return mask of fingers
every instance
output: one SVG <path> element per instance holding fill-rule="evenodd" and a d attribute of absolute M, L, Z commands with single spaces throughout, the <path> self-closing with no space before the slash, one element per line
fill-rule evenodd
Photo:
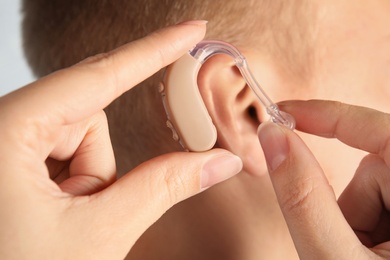
<path fill-rule="evenodd" d="M 168 64 L 177 59 L 202 39 L 205 33 L 205 24 L 200 22 L 190 22 L 163 29 L 146 37 L 123 46 L 109 53 L 100 55 L 68 68 L 49 75 L 15 92 L 0 98 L 0 120 L 6 128 L 2 133 L 0 137 L 14 147 L 39 153 L 40 158 L 46 158 L 52 147 L 60 126 L 73 124 L 94 114 L 102 109 L 117 97 Z"/>
<path fill-rule="evenodd" d="M 355 231 L 362 243 L 369 247 L 373 247 L 390 240 L 390 221 L 387 213 L 390 209 L 390 171 L 380 156 L 372 155 L 368 155 L 362 162 L 356 172 L 354 177 L 339 198 L 338 202 L 343 213 L 349 224 Z"/>
<path fill-rule="evenodd" d="M 115 233 L 119 243 L 129 247 L 133 238 L 141 234 L 162 215 L 165 211 L 178 202 L 198 193 L 205 189 L 231 177 L 239 172 L 242 167 L 242 163 L 239 158 L 224 150 L 214 150 L 204 153 L 174 153 L 155 158 L 143 164 L 126 175 L 100 193 L 93 195 L 90 206 L 87 206 L 86 210 L 92 210 L 97 213 L 106 212 L 100 219 L 104 223 L 100 225 L 108 225 L 112 229 L 110 232 Z"/>
<path fill-rule="evenodd" d="M 280 104 L 280 108 L 290 114 L 296 119 L 297 125 L 297 129 L 309 133 L 321 136 L 336 138 L 348 145 L 371 153 L 377 154 L 383 157 L 388 166 L 390 166 L 390 148 L 388 144 L 390 137 L 390 115 L 372 109 L 344 104 L 337 102 L 313 100 L 311 101 L 288 101 Z"/>
<path fill-rule="evenodd" d="M 60 125 L 74 123 L 101 110 L 117 97 L 160 69 L 176 60 L 203 38 L 205 33 L 205 24 L 193 22 L 169 27 L 151 34 L 146 37 L 123 46 L 109 53 L 100 55 L 69 68 L 56 72 L 33 83 L 29 86 L 7 96 L 1 99 L 3 106 L 12 105 L 16 101 L 24 106 L 12 106 L 13 110 L 11 114 L 15 116 L 21 114 L 30 118 L 39 117 L 45 117 L 49 124 Z"/>
<path fill-rule="evenodd" d="M 263 123 L 258 131 L 260 142 L 263 148 L 268 165 L 272 182 L 280 205 L 296 247 L 301 259 L 353 259 L 354 254 L 362 252 L 363 248 L 343 216 L 339 208 L 333 191 L 315 158 L 300 138 L 292 131 L 273 123 Z"/>

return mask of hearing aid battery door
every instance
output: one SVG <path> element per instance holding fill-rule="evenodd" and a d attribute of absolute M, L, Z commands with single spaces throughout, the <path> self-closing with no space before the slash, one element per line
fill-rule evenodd
<path fill-rule="evenodd" d="M 200 94 L 197 82 L 197 77 L 201 64 L 193 57 L 188 53 L 167 68 L 164 80 L 165 96 L 164 103 L 168 118 L 178 135 L 183 146 L 188 150 L 197 152 L 209 150 L 215 145 L 217 138 L 217 133 L 210 116 Z"/>

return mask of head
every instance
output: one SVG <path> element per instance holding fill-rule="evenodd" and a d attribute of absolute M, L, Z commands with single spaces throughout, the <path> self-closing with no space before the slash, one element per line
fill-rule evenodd
<path fill-rule="evenodd" d="M 35 74 L 41 76 L 75 63 L 89 56 L 106 51 L 143 36 L 164 26 L 191 19 L 204 19 L 209 21 L 206 38 L 226 41 L 236 46 L 246 57 L 254 75 L 273 101 L 288 99 L 331 99 L 371 107 L 390 112 L 388 71 L 390 58 L 390 2 L 386 0 L 308 0 L 294 1 L 272 0 L 199 0 L 195 1 L 181 0 L 164 1 L 160 0 L 23 0 L 24 21 L 23 28 L 25 53 Z M 242 158 L 244 162 L 244 173 L 178 205 L 164 215 L 141 239 L 133 253 L 140 253 L 140 259 L 147 259 L 145 253 L 158 254 L 154 258 L 164 259 L 164 251 L 172 259 L 172 254 L 180 255 L 179 251 L 184 249 L 187 260 L 190 251 L 195 257 L 205 254 L 211 259 L 239 259 L 275 258 L 275 253 L 281 258 L 281 249 L 294 251 L 270 182 L 266 174 L 266 167 L 256 133 L 258 124 L 267 119 L 261 106 L 245 83 L 230 57 L 220 55 L 212 57 L 202 66 L 198 76 L 198 85 L 207 109 L 217 129 L 218 137 L 216 146 L 228 149 Z M 159 72 L 115 101 L 106 109 L 119 172 L 125 172 L 142 162 L 159 154 L 183 149 L 171 137 L 171 132 L 165 125 L 166 118 L 158 88 L 163 75 Z M 340 194 L 356 168 L 363 154 L 334 141 L 301 135 L 317 157 L 336 193 Z M 273 257 L 264 257 L 270 252 Z"/>
<path fill-rule="evenodd" d="M 73 64 L 88 56 L 107 51 L 167 25 L 190 19 L 204 19 L 209 21 L 206 38 L 224 40 L 238 47 L 248 59 L 250 66 L 260 83 L 273 100 L 314 98 L 331 99 L 383 109 L 387 109 L 386 98 L 367 92 L 375 88 L 385 88 L 388 82 L 384 68 L 388 65 L 390 54 L 389 40 L 390 4 L 384 0 L 366 1 L 330 0 L 277 1 L 273 0 L 243 1 L 228 0 L 222 1 L 207 0 L 199 1 L 118 0 L 112 1 L 101 0 L 71 1 L 47 0 L 25 0 L 24 5 L 24 47 L 29 62 L 36 76 L 42 76 L 53 71 Z M 244 169 L 250 173 L 266 172 L 265 164 L 260 161 L 262 154 L 256 135 L 257 125 L 267 119 L 259 103 L 246 85 L 230 57 L 215 56 L 202 66 L 198 79 L 198 84 L 205 103 L 217 128 L 218 136 L 217 146 L 231 150 L 244 159 Z M 112 139 L 120 171 L 128 170 L 141 162 L 159 154 L 182 149 L 172 140 L 170 131 L 165 126 L 165 115 L 157 87 L 163 76 L 161 71 L 121 97 L 106 109 L 109 120 Z M 321 143 L 316 139 L 310 139 L 321 160 L 327 150 L 339 149 L 338 145 Z"/>

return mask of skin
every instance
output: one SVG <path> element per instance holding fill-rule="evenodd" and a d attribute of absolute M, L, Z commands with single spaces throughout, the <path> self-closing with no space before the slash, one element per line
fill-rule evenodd
<path fill-rule="evenodd" d="M 251 152 L 252 163 L 240 155 L 244 161 L 244 171 L 234 178 L 176 206 L 159 220 L 141 239 L 131 253 L 129 259 L 175 259 L 284 259 L 305 258 L 307 251 L 311 250 L 316 253 L 312 246 L 303 254 L 295 248 L 309 242 L 302 238 L 298 245 L 290 237 L 291 228 L 297 229 L 309 223 L 310 215 L 318 210 L 313 202 L 306 218 L 302 217 L 302 222 L 286 223 L 285 218 L 291 217 L 278 205 L 272 181 L 267 173 L 267 166 L 260 145 Z M 291 74 L 274 58 L 260 51 L 262 47 L 252 43 L 241 48 L 248 60 L 252 70 L 269 96 L 274 100 L 309 99 L 328 99 L 377 109 L 386 112 L 390 111 L 388 88 L 390 83 L 388 75 L 390 52 L 390 15 L 390 8 L 387 1 L 317 1 L 319 13 L 316 23 L 315 45 L 312 54 L 312 64 L 309 75 L 305 78 Z M 313 171 L 323 171 L 326 179 L 334 192 L 326 191 L 333 204 L 327 204 L 331 213 L 323 216 L 333 219 L 332 213 L 340 217 L 340 210 L 334 203 L 349 184 L 367 151 L 363 149 L 355 149 L 348 146 L 351 142 L 346 145 L 334 139 L 323 138 L 313 135 L 311 131 L 300 128 L 298 133 L 318 162 L 309 157 Z M 345 227 L 329 236 L 335 241 L 328 243 L 336 248 L 344 243 L 334 243 L 341 240 L 338 236 L 352 241 L 346 254 L 351 252 L 354 245 L 359 247 L 358 253 L 365 252 L 350 229 L 344 236 Z M 330 113 L 318 119 L 305 122 L 314 126 L 321 120 L 327 122 L 339 118 L 337 109 L 333 109 L 334 113 Z M 220 140 L 218 144 L 238 154 L 232 144 L 238 136 L 228 136 L 225 143 Z M 221 128 L 222 120 L 216 115 L 211 115 L 222 135 L 227 133 L 231 127 Z M 283 197 L 295 196 L 300 190 L 299 185 L 305 185 L 294 179 L 297 183 L 295 190 L 289 189 Z M 359 122 L 369 127 L 371 120 L 355 121 L 348 119 L 350 129 L 354 129 Z M 251 139 L 244 148 L 249 149 L 247 145 L 257 143 L 256 126 L 250 131 Z M 232 92 L 233 86 L 225 86 L 215 92 L 227 94 Z M 341 253 L 341 250 L 331 251 L 328 247 L 325 252 L 331 258 L 339 258 L 332 253 Z M 354 138 L 365 139 L 372 134 L 364 132 Z M 321 241 L 324 229 L 314 235 Z M 298 124 L 302 124 L 302 119 L 294 111 Z M 219 83 L 224 78 L 232 79 L 226 76 L 213 80 Z M 206 63 L 202 69 L 214 66 Z M 227 101 L 215 106 L 222 108 Z M 307 169 L 300 165 L 296 165 L 297 169 Z M 155 245 L 152 250 L 147 250 L 151 244 Z M 216 75 L 222 69 L 218 69 L 212 74 Z M 380 141 L 386 143 L 387 139 L 383 137 Z M 212 104 L 208 108 L 212 114 Z M 259 109 L 258 114 L 265 114 Z M 296 164 L 304 162 L 295 160 Z M 313 218 L 314 224 L 319 221 Z M 328 129 L 320 129 L 327 133 Z M 341 226 L 348 225 L 345 221 Z M 348 117 L 341 117 L 344 121 Z M 311 107 L 305 107 L 310 111 Z"/>
<path fill-rule="evenodd" d="M 203 21 L 193 21 L 164 29 L 111 52 L 90 58 L 70 68 L 56 72 L 0 99 L 0 120 L 3 126 L 0 132 L 1 147 L 0 186 L 0 202 L 2 209 L 0 215 L 0 259 L 90 259 L 98 257 L 102 259 L 122 259 L 142 233 L 170 207 L 174 204 L 236 174 L 242 167 L 241 160 L 227 151 L 219 149 L 203 153 L 175 153 L 156 158 L 133 170 L 119 180 L 115 179 L 116 168 L 105 116 L 102 109 L 117 97 L 156 71 L 177 59 L 189 48 L 204 37 L 205 25 Z"/>
<path fill-rule="evenodd" d="M 389 237 L 381 234 L 380 230 L 388 230 L 388 192 L 386 188 L 388 167 L 383 153 L 387 148 L 388 117 L 384 114 L 352 106 L 342 105 L 338 103 L 293 102 L 281 105 L 281 109 L 290 113 L 296 118 L 299 137 L 303 140 L 305 144 L 294 134 L 284 130 L 271 146 L 265 139 L 267 133 L 261 130 L 259 135 L 266 155 L 281 146 L 281 139 L 287 138 L 287 159 L 277 168 L 271 169 L 271 180 L 296 248 L 301 259 L 366 259 L 374 256 L 367 248 L 388 258 L 388 245 Z M 390 7 L 388 1 L 319 1 L 320 12 L 313 69 L 308 80 L 302 81 L 283 73 L 278 73 L 277 65 L 269 66 L 263 86 L 276 86 L 268 91 L 275 100 L 297 99 L 329 99 L 377 109 L 386 112 L 390 112 L 388 88 L 390 83 L 388 75 L 390 52 Z M 378 137 L 376 128 L 383 129 L 382 136 Z M 368 148 L 369 145 L 379 145 L 381 149 Z M 334 137 L 341 139 L 342 143 L 334 139 L 316 137 Z M 268 158 L 268 165 L 272 164 Z"/>
<path fill-rule="evenodd" d="M 112 161 L 103 166 L 90 158 L 113 158 L 110 149 L 106 149 L 108 141 L 96 133 L 107 136 L 100 110 L 117 96 L 161 67 L 171 62 L 203 36 L 181 27 L 181 33 L 172 38 L 167 36 L 166 43 L 177 42 L 166 45 L 169 55 L 162 64 L 152 60 L 139 68 L 145 61 L 145 55 L 137 55 L 139 50 L 145 50 L 145 42 L 130 45 L 114 53 L 115 61 L 115 79 L 113 84 L 112 73 L 105 73 L 107 64 L 96 58 L 50 76 L 0 100 L 2 108 L 1 119 L 8 127 L 2 130 L 2 175 L 1 204 L 5 209 L 1 214 L 2 223 L 1 248 L 2 258 L 44 257 L 85 258 L 96 256 L 103 258 L 122 258 L 143 232 L 174 203 L 201 191 L 201 173 L 207 160 L 227 154 L 219 150 L 204 154 L 171 154 L 146 163 L 117 182 L 113 177 L 115 170 Z M 247 172 L 181 204 L 173 211 L 167 212 L 157 225 L 150 227 L 152 231 L 168 223 L 169 235 L 176 235 L 184 225 L 192 240 L 169 240 L 175 247 L 188 253 L 195 249 L 210 256 L 217 253 L 225 259 L 246 259 L 250 258 L 291 259 L 295 256 L 295 247 L 301 259 L 349 259 L 388 256 L 388 237 L 380 232 L 387 223 L 388 193 L 386 189 L 388 165 L 388 114 L 363 108 L 335 103 L 313 102 L 285 103 L 280 106 L 296 118 L 298 130 L 316 135 L 339 138 L 347 144 L 370 153 L 362 162 L 355 175 L 337 203 L 336 199 L 353 175 L 361 159 L 350 148 L 333 141 L 303 135 L 306 146 L 296 134 L 272 124 L 264 123 L 259 130 L 260 142 L 263 148 L 270 175 L 265 175 L 265 163 L 260 162 L 261 174 Z M 388 83 L 385 71 L 387 44 L 377 47 L 378 40 L 385 40 L 387 27 L 369 26 L 372 37 L 363 37 L 368 30 L 357 25 L 361 20 L 361 12 L 372 14 L 365 22 L 374 25 L 386 24 L 386 2 L 330 1 L 323 9 L 319 50 L 316 54 L 316 69 L 304 86 L 306 96 L 340 100 L 352 98 L 351 103 L 379 107 L 386 112 L 385 93 L 372 91 L 372 85 L 384 90 Z M 268 63 L 270 70 L 265 86 L 294 87 L 295 81 L 283 74 L 277 64 Z M 297 98 L 299 93 L 273 88 L 269 93 L 276 100 Z M 216 236 L 210 241 L 200 233 L 192 232 L 205 227 Z M 147 173 L 156 171 L 172 178 L 147 178 Z M 71 161 L 76 161 L 60 175 L 65 164 L 55 164 L 59 160 Z M 96 147 L 88 146 L 91 136 L 103 142 Z M 133 60 L 136 65 L 135 74 L 129 74 L 128 67 Z M 161 169 L 162 164 L 168 169 L 187 169 L 173 173 Z M 49 178 L 51 172 L 62 177 L 54 182 Z M 334 155 L 348 154 L 354 160 L 347 160 Z M 100 82 L 109 82 L 114 88 L 103 87 Z M 85 166 L 89 170 L 80 175 L 75 174 Z M 180 216 L 195 216 L 196 223 Z M 70 137 L 75 138 L 70 144 L 62 140 Z M 170 188 L 158 185 L 167 180 Z M 331 37 L 325 33 L 338 29 Z M 154 244 L 159 252 L 161 244 Z M 79 87 L 80 82 L 84 83 L 85 89 Z M 159 41 L 158 48 L 166 46 Z M 373 56 L 364 54 L 368 49 Z M 333 156 L 329 157 L 323 151 L 327 151 Z"/>
<path fill-rule="evenodd" d="M 300 258 L 307 259 L 386 259 L 390 257 L 389 213 L 390 205 L 389 179 L 390 152 L 389 141 L 390 115 L 375 110 L 328 101 L 315 101 L 303 102 L 296 101 L 283 103 L 283 109 L 294 115 L 297 120 L 297 128 L 305 132 L 327 138 L 336 138 L 349 146 L 364 150 L 369 153 L 362 161 L 355 173 L 354 177 L 342 194 L 338 202 L 324 172 L 309 149 L 295 133 L 283 127 L 268 123 L 262 125 L 259 129 L 259 137 L 264 150 L 272 182 L 281 208 L 288 225 Z M 330 120 L 326 120 L 330 114 L 335 116 Z"/>

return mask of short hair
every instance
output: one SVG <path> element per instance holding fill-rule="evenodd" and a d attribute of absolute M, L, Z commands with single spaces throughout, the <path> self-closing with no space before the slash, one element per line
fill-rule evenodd
<path fill-rule="evenodd" d="M 23 28 L 24 48 L 27 59 L 35 75 L 41 76 L 71 65 L 89 56 L 108 51 L 125 43 L 144 36 L 151 32 L 168 25 L 191 19 L 203 19 L 209 21 L 206 38 L 223 40 L 238 46 L 256 46 L 276 60 L 287 72 L 305 79 L 310 72 L 314 30 L 315 10 L 310 0 L 294 1 L 272 0 L 193 0 L 104 0 L 23 0 Z M 161 77 L 159 72 L 156 76 L 144 82 L 115 102 L 106 110 L 111 126 L 119 126 L 110 128 L 113 144 L 118 153 L 127 152 L 127 157 L 140 158 L 128 163 L 128 167 L 132 167 L 145 160 L 158 154 L 165 141 L 158 138 L 165 130 L 160 130 L 163 119 L 155 121 L 156 115 L 163 111 L 156 88 Z M 158 106 L 157 110 L 150 107 Z"/>

